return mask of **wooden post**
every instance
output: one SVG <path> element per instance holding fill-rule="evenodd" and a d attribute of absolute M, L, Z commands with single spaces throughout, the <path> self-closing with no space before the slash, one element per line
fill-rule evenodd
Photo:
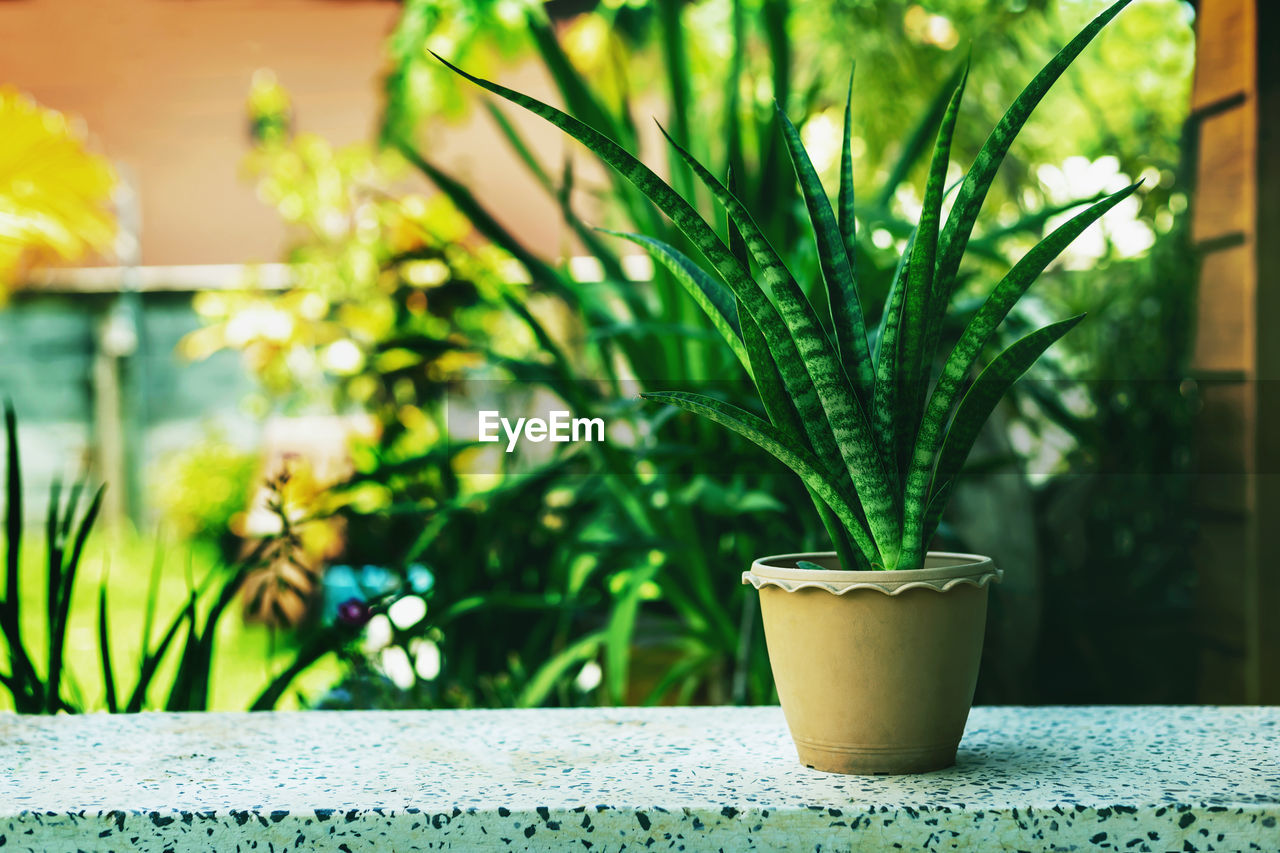
<path fill-rule="evenodd" d="M 1192 235 L 1202 260 L 1194 364 L 1203 402 L 1198 431 L 1201 476 L 1199 494 L 1199 626 L 1204 643 L 1200 664 L 1200 699 L 1209 702 L 1275 703 L 1280 699 L 1280 535 L 1280 414 L 1275 387 L 1280 376 L 1280 334 L 1266 326 L 1280 322 L 1277 277 L 1280 267 L 1280 92 L 1276 91 L 1280 60 L 1274 48 L 1280 36 L 1280 8 L 1271 0 L 1201 0 L 1197 21 L 1197 61 L 1192 109 L 1197 147 L 1197 183 L 1192 205 Z"/>

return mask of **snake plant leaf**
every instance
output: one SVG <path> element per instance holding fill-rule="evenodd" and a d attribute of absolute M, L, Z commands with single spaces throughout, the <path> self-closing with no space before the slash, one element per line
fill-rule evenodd
<path fill-rule="evenodd" d="M 778 302 L 778 307 L 799 355 L 801 369 L 807 371 L 817 392 L 819 407 L 815 409 L 796 404 L 807 430 L 815 431 L 812 425 L 825 418 L 863 506 L 881 555 L 890 560 L 896 558 L 901 531 L 894 493 L 890 488 L 870 423 L 823 330 L 811 305 L 749 212 L 711 173 L 668 135 L 667 140 L 680 154 L 740 229 L 751 253 Z M 788 366 L 783 358 L 774 358 L 785 379 Z M 771 349 L 777 351 L 774 341 L 762 325 Z"/>
<path fill-rule="evenodd" d="M 898 469 L 905 472 L 914 442 L 933 361 L 930 330 L 937 301 L 934 294 L 934 270 L 952 139 L 967 78 L 967 68 L 950 100 L 939 129 L 932 158 L 921 212 L 908 262 L 899 332 L 899 389 L 895 433 L 898 438 Z"/>
<path fill-rule="evenodd" d="M 596 257 L 602 265 L 605 279 L 612 281 L 627 281 L 618 256 L 610 250 L 593 230 L 575 214 L 570 204 L 570 194 L 567 177 L 572 160 L 566 162 L 566 180 L 558 187 L 534 154 L 530 146 L 504 112 L 491 102 L 486 102 L 485 106 L 489 115 L 513 152 L 545 192 L 556 201 L 566 222 L 592 257 Z M 639 300 L 628 300 L 628 307 L 634 311 Z"/>
<path fill-rule="evenodd" d="M 826 458 L 840 458 L 835 439 L 826 424 L 818 391 L 802 359 L 802 354 L 778 311 L 765 293 L 738 261 L 715 232 L 689 203 L 645 165 L 597 130 L 543 102 L 467 73 L 433 53 L 444 65 L 471 82 L 542 117 L 585 145 L 606 163 L 632 183 L 674 222 L 696 248 L 705 256 L 759 325 L 789 393 L 794 401 L 815 449 Z M 835 456 L 826 457 L 829 449 Z"/>
<path fill-rule="evenodd" d="M 704 255 L 734 292 L 762 323 L 762 328 L 776 327 L 773 332 L 783 331 L 781 320 L 765 294 L 736 261 L 715 232 L 684 198 L 677 193 L 651 170 L 600 131 L 545 103 L 500 85 L 472 75 L 434 53 L 435 58 L 458 75 L 546 120 L 583 144 L 636 188 L 674 222 L 696 248 Z M 775 324 L 764 315 L 774 313 Z M 803 394 L 803 389 L 794 389 L 792 393 Z"/>
<path fill-rule="evenodd" d="M 971 375 L 983 350 L 999 325 L 1047 266 L 1090 225 L 1134 192 L 1142 182 L 1138 182 L 1092 205 L 1056 229 L 1028 252 L 1003 278 L 968 323 L 945 363 L 921 423 L 906 482 L 904 502 L 905 507 L 904 538 L 919 537 L 926 512 L 923 507 L 934 463 L 943 443 L 945 426 L 967 377 Z"/>
<path fill-rule="evenodd" d="M 799 415 L 786 389 L 766 342 L 754 321 L 746 311 L 739 311 L 743 341 L 751 363 L 751 371 L 757 391 L 772 424 L 798 444 L 807 444 L 804 428 Z M 869 570 L 870 559 L 860 549 L 854 548 L 839 518 L 812 488 L 806 485 L 820 518 L 830 537 L 843 565 L 856 567 L 860 570 Z M 815 458 L 822 460 L 823 456 L 819 453 Z M 839 457 L 827 455 L 827 460 Z"/>
<path fill-rule="evenodd" d="M 927 276 L 930 282 L 928 310 L 925 315 L 924 338 L 921 369 L 921 380 L 916 401 L 917 419 L 923 410 L 934 357 L 937 350 L 939 338 L 951 297 L 951 283 L 941 281 L 936 274 L 936 245 L 933 257 L 927 266 Z M 937 177 L 939 218 L 932 221 L 933 227 L 940 227 L 941 203 L 961 181 L 942 191 L 945 181 L 958 112 L 969 74 L 969 62 L 965 63 L 961 77 L 942 121 L 935 151 L 934 160 L 942 159 L 940 166 L 937 162 L 931 163 L 931 179 Z"/>
<path fill-rule="evenodd" d="M 731 252 L 745 270 L 750 270 L 750 258 L 746 243 L 740 230 L 731 218 L 726 213 L 726 226 L 729 248 Z M 738 192 L 735 174 L 731 166 L 727 171 L 726 178 L 726 185 L 730 192 L 736 196 Z"/>
<path fill-rule="evenodd" d="M 545 285 L 553 292 L 566 298 L 570 304 L 577 304 L 577 297 L 558 272 L 529 249 L 507 229 L 481 204 L 464 184 L 427 160 L 407 140 L 395 139 L 392 144 L 401 155 L 443 193 L 466 218 L 478 232 L 513 256 L 529 273 L 534 280 Z"/>
<path fill-rule="evenodd" d="M 810 218 L 822 273 L 826 286 L 839 359 L 864 408 L 870 404 L 873 392 L 874 372 L 867 341 L 865 320 L 844 237 L 823 186 L 796 128 L 783 111 L 775 105 L 777 115 Z"/>
<path fill-rule="evenodd" d="M 853 501 L 812 453 L 789 438 L 779 429 L 747 411 L 707 396 L 686 392 L 648 392 L 640 394 L 643 398 L 670 404 L 707 418 L 743 436 L 773 456 L 793 471 L 832 509 L 870 563 L 877 552 L 876 544 L 866 527 L 860 522 Z"/>
<path fill-rule="evenodd" d="M 944 285 L 952 285 L 977 217 L 996 173 L 1014 139 L 1032 112 L 1052 85 L 1106 24 L 1133 0 L 1119 0 L 1101 13 L 1053 57 L 1021 92 L 994 128 L 980 150 L 961 187 L 940 239 L 937 274 Z"/>
<path fill-rule="evenodd" d="M 808 444 L 800 417 L 791 398 L 788 394 L 768 346 L 758 326 L 748 313 L 740 308 L 739 320 L 744 346 L 750 360 L 750 371 L 756 388 L 771 423 L 798 443 Z"/>
<path fill-rule="evenodd" d="M 950 478 L 940 488 L 936 490 L 930 500 L 925 514 L 922 538 L 922 547 L 926 550 L 935 533 L 943 512 L 948 503 L 955 484 L 955 478 Z"/>
<path fill-rule="evenodd" d="M 982 428 L 999 402 L 1013 385 L 1048 348 L 1082 320 L 1085 315 L 1081 314 L 1036 330 L 1016 341 L 991 361 L 965 393 L 943 442 L 934 476 L 933 496 L 941 494 L 963 465 Z M 904 561 L 909 557 L 922 558 L 925 542 L 919 539 L 904 543 Z M 920 506 L 921 519 L 927 518 L 929 511 Z M 940 507 L 936 511 L 940 517 Z"/>
<path fill-rule="evenodd" d="M 600 229 L 605 233 L 628 240 L 640 246 L 658 262 L 667 268 L 675 279 L 680 283 L 709 318 L 745 369 L 751 371 L 751 364 L 743 344 L 734 297 L 723 285 L 685 255 L 665 242 L 639 234 L 619 232 Z"/>
<path fill-rule="evenodd" d="M 855 65 L 850 72 L 848 91 L 843 120 L 841 158 L 839 167 L 838 224 L 851 271 L 856 282 L 857 276 L 855 246 L 856 242 L 855 193 L 852 170 L 852 100 Z"/>
<path fill-rule="evenodd" d="M 876 341 L 876 375 L 872 409 L 873 425 L 891 483 L 895 489 L 899 487 L 899 479 L 903 475 L 898 466 L 898 438 L 895 431 L 895 417 L 899 392 L 898 371 L 899 344 L 898 337 L 904 297 L 907 260 L 912 252 L 916 234 L 913 230 L 905 251 L 898 261 L 880 320 Z"/>
<path fill-rule="evenodd" d="M 899 187 L 906 181 L 912 169 L 929 148 L 930 142 L 936 140 L 936 132 L 961 76 L 968 64 L 967 60 L 956 65 L 938 87 L 931 97 L 928 108 L 917 119 L 900 150 L 886 180 L 881 186 L 868 211 L 873 216 L 883 216 L 888 212 Z"/>

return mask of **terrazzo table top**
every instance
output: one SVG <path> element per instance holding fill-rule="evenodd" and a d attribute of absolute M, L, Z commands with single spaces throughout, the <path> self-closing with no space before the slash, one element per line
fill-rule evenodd
<path fill-rule="evenodd" d="M 954 769 L 910 777 L 850 777 L 819 773 L 799 766 L 779 708 L 738 708 L 104 715 L 42 718 L 0 715 L 0 849 L 9 850 L 275 851 L 560 850 L 1102 850 L 1139 851 L 1280 850 L 1280 708 L 1103 707 L 975 708 Z"/>

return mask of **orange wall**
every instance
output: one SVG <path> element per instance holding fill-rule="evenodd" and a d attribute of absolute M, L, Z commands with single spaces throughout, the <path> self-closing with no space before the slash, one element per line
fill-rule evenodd
<path fill-rule="evenodd" d="M 239 169 L 248 147 L 244 103 L 254 69 L 270 67 L 293 96 L 299 127 L 341 143 L 371 138 L 377 120 L 383 40 L 396 21 L 400 5 L 386 0 L 12 0 L 0 3 L 0 84 L 13 84 L 47 106 L 84 118 L 97 148 L 126 168 L 139 187 L 142 201 L 143 263 L 157 265 L 271 261 L 279 258 L 284 233 L 274 212 L 258 202 Z M 537 191 L 509 158 L 498 158 L 494 130 L 477 116 L 468 127 L 441 129 L 430 135 L 442 143 L 431 152 L 436 160 L 470 182 L 534 245 L 553 254 L 560 231 L 553 208 L 540 205 Z M 562 145 L 551 128 L 537 128 L 535 140 L 546 144 L 552 163 L 562 156 Z M 539 91 L 539 75 L 518 72 L 503 79 Z"/>

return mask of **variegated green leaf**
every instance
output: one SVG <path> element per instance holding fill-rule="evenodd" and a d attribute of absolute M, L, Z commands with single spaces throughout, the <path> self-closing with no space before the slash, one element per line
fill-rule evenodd
<path fill-rule="evenodd" d="M 838 225 L 846 251 L 849 265 L 856 281 L 857 276 L 856 251 L 855 191 L 853 179 L 851 140 L 852 136 L 852 100 L 854 69 L 851 69 L 846 103 L 843 120 L 839 191 L 838 200 Z"/>
<path fill-rule="evenodd" d="M 658 262 L 665 266 L 690 295 L 709 318 L 745 369 L 751 371 L 751 365 L 741 339 L 736 306 L 733 295 L 718 281 L 678 250 L 666 243 L 643 235 L 618 232 L 600 229 L 606 233 L 626 239 L 642 247 Z"/>
<path fill-rule="evenodd" d="M 586 146 L 634 185 L 667 215 L 711 263 L 757 323 L 768 344 L 786 387 L 800 413 L 807 434 L 821 458 L 841 458 L 837 440 L 827 425 L 817 387 L 806 367 L 804 356 L 770 299 L 735 258 L 716 233 L 688 203 L 650 169 L 607 137 L 580 121 L 542 102 L 502 86 L 468 74 L 437 55 L 437 59 L 461 76 L 547 120 Z M 887 517 L 894 526 L 893 548 L 901 536 L 897 531 L 898 518 L 891 514 Z M 695 171 L 703 168 L 697 163 Z M 868 506 L 868 515 L 874 517 Z"/>
<path fill-rule="evenodd" d="M 939 128 L 912 250 L 909 257 L 899 333 L 899 384 L 895 433 L 898 440 L 898 469 L 905 472 L 916 435 L 934 357 L 929 349 L 930 327 L 934 321 L 934 270 L 951 144 L 967 77 L 966 71 L 955 89 Z"/>
<path fill-rule="evenodd" d="M 934 477 L 933 495 L 940 494 L 964 463 L 981 429 L 999 402 L 1013 385 L 1049 347 L 1083 319 L 1081 315 L 1046 326 L 1021 338 L 998 355 L 981 373 L 965 393 L 944 439 Z M 905 541 L 901 567 L 914 567 L 922 563 L 924 552 L 924 523 L 914 528 L 914 541 Z M 922 503 L 916 510 L 923 522 L 930 513 Z M 937 506 L 936 512 L 939 516 L 943 506 Z"/>
<path fill-rule="evenodd" d="M 946 424 L 958 399 L 965 379 L 972 375 L 983 350 L 999 325 L 1047 266 L 1090 225 L 1138 188 L 1136 183 L 1085 209 L 1055 230 L 1032 249 L 1009 271 L 970 320 L 945 363 L 936 387 L 929 400 L 913 450 L 905 490 L 904 537 L 920 538 L 925 512 L 923 505 L 933 472 L 932 468 L 943 442 Z"/>
<path fill-rule="evenodd" d="M 742 409 L 706 396 L 685 392 L 651 392 L 641 394 L 643 398 L 668 403 L 707 418 L 738 433 L 769 453 L 797 474 L 835 513 L 863 554 L 877 554 L 876 545 L 868 531 L 859 520 L 852 496 L 847 494 L 812 453 L 787 437 L 783 432 L 767 422 Z"/>
<path fill-rule="evenodd" d="M 880 320 L 875 349 L 876 377 L 872 410 L 873 425 L 892 488 L 898 489 L 902 474 L 898 467 L 898 437 L 895 432 L 895 415 L 898 405 L 898 369 L 899 346 L 898 337 L 901 318 L 907 261 L 912 252 L 915 236 L 914 231 L 896 268 Z"/>
<path fill-rule="evenodd" d="M 889 486 L 870 423 L 807 299 L 749 212 L 714 176 L 668 136 L 668 142 L 676 149 L 737 225 L 778 303 L 778 307 L 799 355 L 799 369 L 807 372 L 817 393 L 819 406 L 813 407 L 797 399 L 797 409 L 809 435 L 816 433 L 815 425 L 825 420 L 863 506 L 881 556 L 887 561 L 895 560 L 901 532 L 895 497 Z M 792 366 L 778 355 L 779 346 L 764 323 L 760 325 L 785 381 Z"/>
<path fill-rule="evenodd" d="M 797 130 L 782 110 L 778 107 L 777 114 L 809 214 L 822 273 L 826 284 L 839 359 L 864 408 L 871 403 L 874 381 L 874 372 L 867 341 L 865 320 L 844 239 L 829 200 Z"/>
<path fill-rule="evenodd" d="M 935 274 L 936 250 L 933 257 L 927 261 L 927 275 L 929 282 L 928 306 L 925 316 L 925 333 L 922 351 L 921 378 L 915 403 L 917 420 L 923 410 L 928 384 L 941 330 L 950 301 L 951 291 L 950 285 L 941 281 Z M 959 82 L 943 119 L 935 149 L 934 162 L 931 166 L 931 178 L 936 175 L 940 189 L 944 184 L 959 108 L 967 81 L 970 66 L 966 62 Z M 939 225 L 941 206 L 944 199 L 960 182 L 941 192 L 938 199 L 938 217 L 933 223 L 935 227 Z M 937 159 L 943 158 L 939 175 Z"/>
<path fill-rule="evenodd" d="M 1119 0 L 1098 16 L 1052 58 L 1022 91 L 997 124 L 980 150 L 964 180 L 941 237 L 937 269 L 940 280 L 948 286 L 952 285 L 978 214 L 997 171 L 1014 139 L 1032 112 L 1053 84 L 1106 24 L 1132 1 Z"/>
<path fill-rule="evenodd" d="M 806 446 L 810 450 L 800 418 L 783 383 L 766 342 L 754 321 L 746 311 L 740 311 L 739 315 L 744 344 L 751 362 L 751 373 L 761 400 L 772 424 L 797 444 Z M 877 557 L 873 554 L 865 554 L 851 543 L 843 525 L 830 507 L 806 484 L 812 500 L 840 558 L 843 565 L 866 571 Z M 820 462 L 828 461 L 816 456 Z"/>

